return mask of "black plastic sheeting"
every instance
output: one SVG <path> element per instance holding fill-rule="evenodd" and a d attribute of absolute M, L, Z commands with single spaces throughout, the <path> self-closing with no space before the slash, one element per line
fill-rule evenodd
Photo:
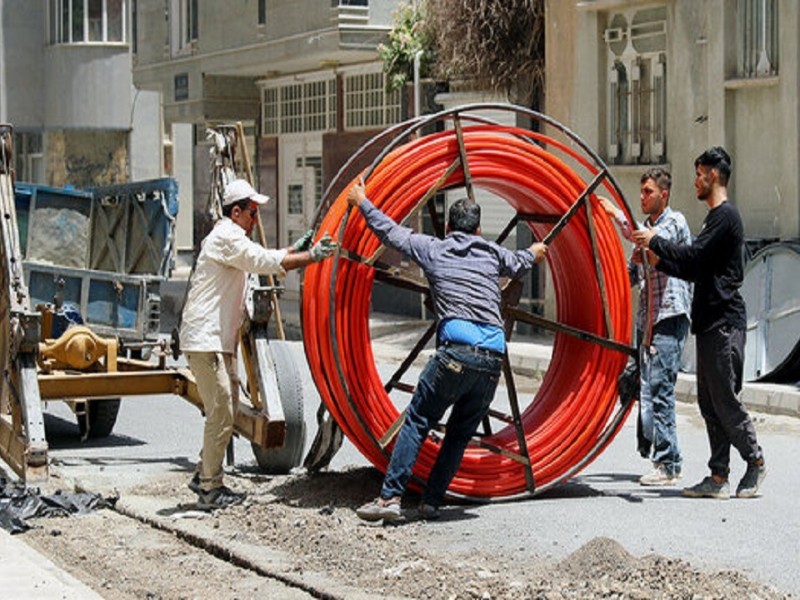
<path fill-rule="evenodd" d="M 0 527 L 14 534 L 26 531 L 32 527 L 28 522 L 29 518 L 67 516 L 74 514 L 84 514 L 100 509 L 113 507 L 116 502 L 117 498 L 105 498 L 95 494 L 83 492 L 68 492 L 58 491 L 51 495 L 43 496 L 38 489 L 26 487 L 23 483 L 9 482 L 4 478 L 0 477 Z"/>

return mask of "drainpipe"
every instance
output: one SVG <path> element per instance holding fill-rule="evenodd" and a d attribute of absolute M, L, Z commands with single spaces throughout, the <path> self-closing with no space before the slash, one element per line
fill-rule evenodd
<path fill-rule="evenodd" d="M 420 77 L 420 60 L 425 51 L 419 50 L 414 54 L 413 69 L 414 102 L 414 116 L 419 117 L 421 113 L 421 100 Z"/>

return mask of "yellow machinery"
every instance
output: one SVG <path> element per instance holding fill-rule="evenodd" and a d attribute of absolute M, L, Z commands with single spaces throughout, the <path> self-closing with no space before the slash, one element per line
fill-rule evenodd
<path fill-rule="evenodd" d="M 17 197 L 28 203 L 19 223 L 13 178 L 12 127 L 0 125 L 0 304 L 0 456 L 24 481 L 44 480 L 48 475 L 48 447 L 44 427 L 43 400 L 65 400 L 83 421 L 87 436 L 102 408 L 108 409 L 106 422 L 95 432 L 109 435 L 121 396 L 174 394 L 203 409 L 194 379 L 188 369 L 166 365 L 168 356 L 179 357 L 177 338 L 170 341 L 158 337 L 159 309 L 158 284 L 168 272 L 174 249 L 174 216 L 178 209 L 167 210 L 158 186 L 126 188 L 127 197 L 115 187 L 101 188 L 72 203 L 58 190 L 17 186 Z M 259 467 L 270 472 L 285 472 L 299 463 L 305 435 L 299 370 L 284 342 L 269 342 L 266 329 L 275 305 L 276 286 L 252 288 L 241 344 L 246 380 L 235 420 L 235 432 L 251 441 Z M 86 323 L 63 327 L 60 303 L 65 300 L 74 301 L 86 316 Z M 54 223 L 69 225 L 54 232 Z M 34 238 L 44 231 L 50 239 Z"/>

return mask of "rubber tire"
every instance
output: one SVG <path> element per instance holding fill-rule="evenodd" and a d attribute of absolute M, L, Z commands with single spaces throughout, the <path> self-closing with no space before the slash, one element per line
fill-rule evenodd
<path fill-rule="evenodd" d="M 118 414 L 121 402 L 121 398 L 110 398 L 90 401 L 87 401 L 86 415 L 77 415 L 77 420 L 79 429 L 81 436 L 85 436 L 87 431 L 87 419 L 89 424 L 88 431 L 88 438 L 92 439 L 103 438 L 110 436 L 113 430 Z"/>
<path fill-rule="evenodd" d="M 270 341 L 269 345 L 273 360 L 281 402 L 286 422 L 286 431 L 284 445 L 279 448 L 264 448 L 255 444 L 251 444 L 260 471 L 266 474 L 288 474 L 292 468 L 300 466 L 306 438 L 302 381 L 301 373 L 289 344 L 283 341 Z"/>

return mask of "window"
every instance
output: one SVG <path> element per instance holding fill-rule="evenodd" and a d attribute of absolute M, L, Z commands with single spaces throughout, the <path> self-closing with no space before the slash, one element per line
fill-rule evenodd
<path fill-rule="evenodd" d="M 608 72 L 607 100 L 608 160 L 614 164 L 651 164 L 664 162 L 666 150 L 666 11 L 663 6 L 610 15 L 603 35 L 607 50 Z"/>
<path fill-rule="evenodd" d="M 302 184 L 290 184 L 288 187 L 288 205 L 287 209 L 289 214 L 303 214 L 304 196 L 304 189 Z"/>
<path fill-rule="evenodd" d="M 132 49 L 132 53 L 135 54 L 138 52 L 138 20 L 137 16 L 138 8 L 138 0 L 131 0 L 131 27 Z"/>
<path fill-rule="evenodd" d="M 309 168 L 313 170 L 314 195 L 315 203 L 315 209 L 319 208 L 324 191 L 323 187 L 322 170 L 322 158 L 319 156 L 305 156 L 296 158 L 296 168 L 298 171 L 303 168 Z"/>
<path fill-rule="evenodd" d="M 354 129 L 378 128 L 397 123 L 401 120 L 401 94 L 399 90 L 386 94 L 385 74 L 381 72 L 351 74 L 345 75 L 345 129 Z"/>
<path fill-rule="evenodd" d="M 15 131 L 14 136 L 15 175 L 17 180 L 33 183 L 45 183 L 43 144 L 43 135 L 39 132 L 23 132 Z"/>
<path fill-rule="evenodd" d="M 51 44 L 90 43 L 125 43 L 125 0 L 49 0 L 49 36 Z"/>
<path fill-rule="evenodd" d="M 266 0 L 258 0 L 258 25 L 266 25 Z"/>
<path fill-rule="evenodd" d="M 288 83 L 262 89 L 262 130 L 264 135 L 272 135 L 334 130 L 336 126 L 336 102 L 335 79 L 330 76 L 323 79 L 294 83 Z"/>
<path fill-rule="evenodd" d="M 191 52 L 194 43 L 198 38 L 199 23 L 198 4 L 198 0 L 170 0 L 170 47 L 173 56 Z"/>
<path fill-rule="evenodd" d="M 737 0 L 737 75 L 741 78 L 750 78 L 776 76 L 778 72 L 778 0 Z"/>

